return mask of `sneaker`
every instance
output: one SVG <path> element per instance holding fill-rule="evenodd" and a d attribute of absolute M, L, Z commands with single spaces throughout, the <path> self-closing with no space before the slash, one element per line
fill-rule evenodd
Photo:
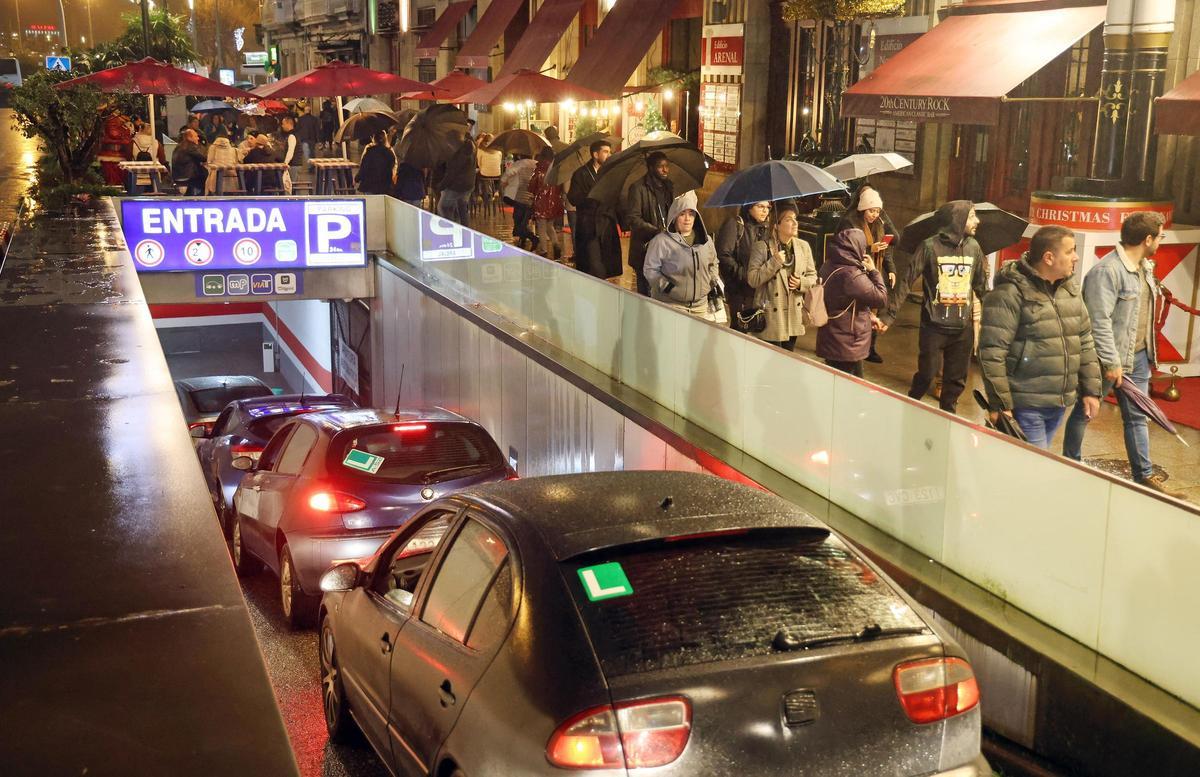
<path fill-rule="evenodd" d="M 1158 475 L 1153 475 L 1143 480 L 1136 482 L 1140 485 L 1158 493 L 1178 499 L 1184 499 L 1183 495 L 1168 489 L 1165 484 L 1165 477 Z"/>

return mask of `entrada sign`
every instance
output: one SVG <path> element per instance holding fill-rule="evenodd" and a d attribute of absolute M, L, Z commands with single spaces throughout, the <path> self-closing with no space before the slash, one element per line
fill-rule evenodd
<path fill-rule="evenodd" d="M 314 200 L 273 198 L 212 200 L 128 199 L 121 202 L 122 228 L 138 272 L 162 272 L 206 270 L 297 269 L 336 267 L 360 267 L 366 265 L 364 201 L 360 199 Z"/>

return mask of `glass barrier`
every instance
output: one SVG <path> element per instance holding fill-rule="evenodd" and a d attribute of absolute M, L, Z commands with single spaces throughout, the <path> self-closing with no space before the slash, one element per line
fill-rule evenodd
<path fill-rule="evenodd" d="M 1200 607 L 1200 516 L 1197 511 L 1146 496 L 1120 481 L 1036 450 L 878 386 L 838 373 L 801 355 L 789 353 L 452 224 L 393 199 L 388 201 L 389 247 L 424 283 L 485 307 L 719 437 L 1008 602 L 1200 707 L 1200 664 L 1190 660 L 1191 646 L 1200 642 L 1200 626 L 1193 615 Z M 503 382 L 502 354 L 495 354 L 490 381 Z M 462 348 L 461 338 L 437 348 Z M 420 336 L 437 336 L 426 324 Z"/>

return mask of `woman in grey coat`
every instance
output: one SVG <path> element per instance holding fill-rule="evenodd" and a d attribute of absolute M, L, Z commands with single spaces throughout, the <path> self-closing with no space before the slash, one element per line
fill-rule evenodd
<path fill-rule="evenodd" d="M 778 213 L 773 234 L 766 240 L 757 241 L 752 249 L 746 281 L 755 291 L 755 303 L 764 309 L 766 316 L 766 328 L 756 336 L 791 352 L 798 337 L 806 332 L 803 322 L 803 304 L 805 293 L 816 283 L 817 275 L 814 259 L 808 243 L 798 237 L 798 216 L 793 206 L 784 206 Z"/>
<path fill-rule="evenodd" d="M 647 246 L 643 273 L 652 297 L 680 310 L 717 323 L 727 323 L 719 281 L 718 261 L 713 239 L 709 236 L 699 215 L 695 192 L 687 192 L 673 200 L 667 214 L 668 231 L 655 236 Z"/>

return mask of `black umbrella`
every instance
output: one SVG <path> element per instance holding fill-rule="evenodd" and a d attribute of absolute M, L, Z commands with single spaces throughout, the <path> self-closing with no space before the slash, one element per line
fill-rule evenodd
<path fill-rule="evenodd" d="M 396 124 L 396 119 L 391 112 L 359 112 L 353 114 L 343 123 L 334 136 L 335 143 L 343 143 L 352 139 L 362 143 L 369 142 L 376 131 L 385 130 Z"/>
<path fill-rule="evenodd" d="M 986 398 L 980 390 L 974 389 L 973 394 L 976 401 L 984 411 L 987 419 L 984 424 L 989 428 L 994 429 L 1006 435 L 1022 441 L 1027 441 L 1027 437 L 1020 428 L 1014 418 L 1002 412 L 998 414 L 997 419 L 994 423 L 990 420 L 990 408 Z"/>
<path fill-rule="evenodd" d="M 395 118 L 396 125 L 401 132 L 408 124 L 414 116 L 418 113 L 418 109 L 408 108 L 393 111 L 391 115 Z"/>
<path fill-rule="evenodd" d="M 1125 378 L 1115 389 L 1123 393 L 1128 401 L 1132 403 L 1155 423 L 1167 432 L 1174 435 L 1182 443 L 1187 447 L 1191 446 L 1179 435 L 1176 428 L 1159 407 L 1147 394 L 1129 380 Z"/>
<path fill-rule="evenodd" d="M 578 169 L 589 162 L 591 158 L 590 147 L 592 143 L 603 140 L 614 146 L 619 142 L 611 136 L 601 132 L 597 132 L 577 139 L 565 148 L 557 152 L 553 162 L 546 175 L 546 182 L 550 185 L 559 185 L 567 183 Z"/>
<path fill-rule="evenodd" d="M 438 104 L 425 109 L 417 113 L 406 126 L 396 149 L 397 156 L 419 168 L 431 168 L 448 159 L 458 150 L 469 131 L 466 113 L 449 104 Z"/>
<path fill-rule="evenodd" d="M 1019 242 L 1029 223 L 1024 219 L 987 202 L 973 205 L 980 222 L 975 237 L 985 254 L 989 254 Z M 935 211 L 920 215 L 903 228 L 898 244 L 900 249 L 908 253 L 915 253 L 921 243 L 938 232 L 943 226 Z"/>
<path fill-rule="evenodd" d="M 669 178 L 673 182 L 676 195 L 702 187 L 711 160 L 693 144 L 670 132 L 652 132 L 643 137 L 640 141 L 610 158 L 603 167 L 587 197 L 614 208 L 631 185 L 647 173 L 645 159 L 651 152 L 660 151 L 665 154 L 670 164 Z"/>
<path fill-rule="evenodd" d="M 706 207 L 726 207 L 741 206 L 757 202 L 795 199 L 833 191 L 844 192 L 847 187 L 829 173 L 814 165 L 797 161 L 770 160 L 750 167 L 733 174 L 720 184 L 705 204 Z"/>
<path fill-rule="evenodd" d="M 551 148 L 549 141 L 539 134 L 525 129 L 511 129 L 499 134 L 488 146 L 488 150 L 498 150 L 512 154 L 518 154 L 530 157 L 534 157 L 544 149 Z"/>

